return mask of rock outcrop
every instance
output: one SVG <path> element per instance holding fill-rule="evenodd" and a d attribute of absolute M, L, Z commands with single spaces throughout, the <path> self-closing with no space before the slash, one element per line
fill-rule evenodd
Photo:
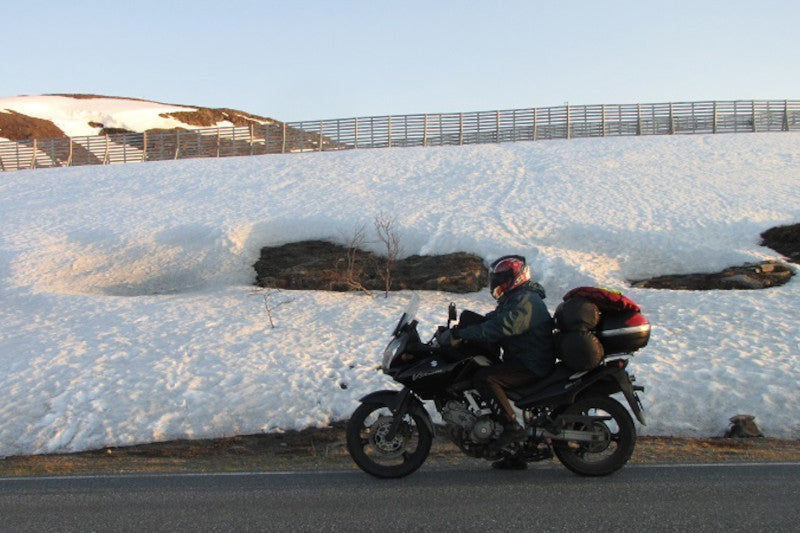
<path fill-rule="evenodd" d="M 357 249 L 352 249 L 326 241 L 305 241 L 274 247 L 263 247 L 259 259 L 254 265 L 256 272 L 256 284 L 260 286 L 288 289 L 344 291 L 353 290 L 381 291 L 386 289 L 385 277 L 381 275 L 385 269 L 386 259 L 370 252 Z M 487 286 L 488 272 L 481 258 L 471 254 L 460 252 L 436 256 L 423 256 L 415 255 L 394 261 L 390 272 L 391 276 L 390 290 L 435 290 L 456 293 L 467 293 L 480 291 Z"/>

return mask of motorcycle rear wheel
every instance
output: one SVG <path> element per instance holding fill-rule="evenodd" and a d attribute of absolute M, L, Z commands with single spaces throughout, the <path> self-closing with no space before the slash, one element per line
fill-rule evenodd
<path fill-rule="evenodd" d="M 348 451 L 356 464 L 365 472 L 380 478 L 398 478 L 411 474 L 423 464 L 429 453 L 433 437 L 422 414 L 413 411 L 405 415 L 393 439 L 388 439 L 387 434 L 395 417 L 387 407 L 380 403 L 363 403 L 355 410 L 348 423 L 346 433 Z"/>
<path fill-rule="evenodd" d="M 584 423 L 572 423 L 564 429 L 579 430 L 599 430 L 605 434 L 605 439 L 597 442 L 553 441 L 553 449 L 557 457 L 566 468 L 580 475 L 591 476 L 603 476 L 615 472 L 627 463 L 634 450 L 636 435 L 634 423 L 628 411 L 615 399 L 604 396 L 590 396 L 579 400 L 565 409 L 561 414 L 592 416 L 609 416 L 611 420 L 595 421 L 590 428 Z"/>

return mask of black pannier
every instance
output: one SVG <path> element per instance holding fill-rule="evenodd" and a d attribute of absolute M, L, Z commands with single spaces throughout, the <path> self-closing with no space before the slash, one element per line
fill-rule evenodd
<path fill-rule="evenodd" d="M 581 371 L 590 370 L 599 365 L 604 355 L 604 349 L 599 339 L 591 331 L 570 331 L 572 332 L 559 333 L 556 342 L 556 346 L 558 357 L 571 369 L 575 371 Z"/>
<path fill-rule="evenodd" d="M 582 287 L 570 291 L 556 310 L 554 316 L 556 328 L 556 347 L 558 357 L 570 368 L 576 371 L 590 370 L 600 364 L 603 358 L 608 355 L 622 353 L 631 353 L 643 347 L 648 343 L 650 334 L 650 325 L 636 304 L 620 294 L 593 287 Z"/>
<path fill-rule="evenodd" d="M 555 340 L 557 355 L 570 369 L 577 371 L 589 370 L 597 366 L 604 356 L 604 348 L 592 331 L 598 326 L 601 316 L 598 307 L 593 303 L 581 297 L 575 297 L 561 303 L 553 314 L 557 331 Z"/>

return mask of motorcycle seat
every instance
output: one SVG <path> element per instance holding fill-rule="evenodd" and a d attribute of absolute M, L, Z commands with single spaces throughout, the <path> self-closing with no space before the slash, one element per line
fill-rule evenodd
<path fill-rule="evenodd" d="M 525 385 L 521 387 L 517 387 L 512 389 L 506 389 L 506 393 L 509 399 L 515 401 L 521 398 L 529 396 L 557 382 L 568 379 L 575 372 L 566 366 L 562 361 L 555 365 L 553 370 L 550 374 L 543 378 Z"/>

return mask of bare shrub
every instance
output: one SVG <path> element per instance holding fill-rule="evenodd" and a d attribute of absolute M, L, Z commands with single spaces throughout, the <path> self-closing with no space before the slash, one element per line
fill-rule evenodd
<path fill-rule="evenodd" d="M 342 281 L 353 290 L 359 290 L 370 296 L 369 291 L 362 282 L 364 271 L 364 266 L 359 261 L 359 254 L 366 241 L 366 230 L 364 224 L 355 229 L 352 235 L 347 242 L 346 247 L 346 254 Z"/>
<path fill-rule="evenodd" d="M 397 218 L 382 212 L 374 217 L 374 227 L 379 240 L 384 245 L 385 253 L 385 257 L 378 269 L 378 276 L 384 281 L 384 296 L 387 297 L 392 285 L 392 272 L 396 262 L 401 252 L 401 248 L 399 236 L 397 230 Z"/>
<path fill-rule="evenodd" d="M 273 330 L 276 327 L 274 317 L 275 311 L 280 307 L 294 301 L 294 299 L 283 296 L 280 289 L 269 288 L 263 291 L 264 306 L 267 314 L 270 326 Z M 258 293 L 262 291 L 256 291 L 254 294 Z"/>

